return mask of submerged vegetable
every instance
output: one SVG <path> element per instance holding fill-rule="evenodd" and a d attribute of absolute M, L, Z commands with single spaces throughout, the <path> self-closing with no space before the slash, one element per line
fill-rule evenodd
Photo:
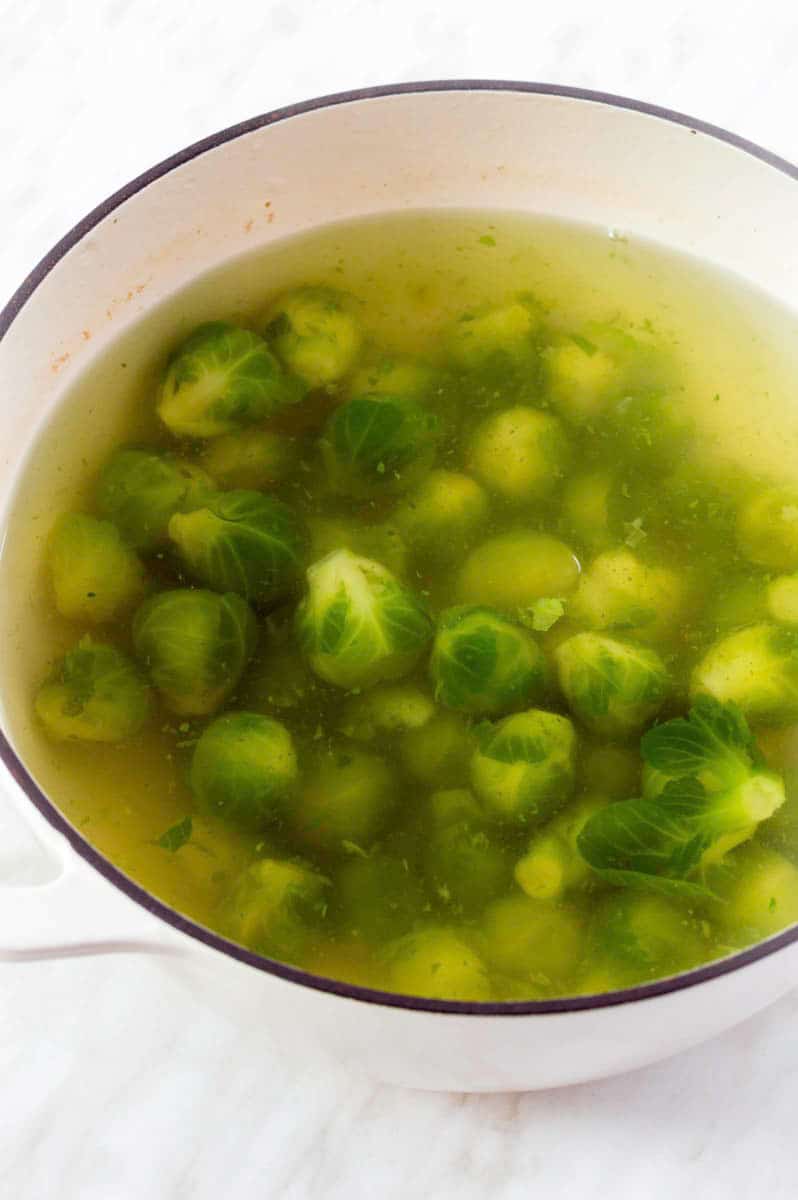
<path fill-rule="evenodd" d="M 772 815 L 785 800 L 782 780 L 767 768 L 742 715 L 733 705 L 723 705 L 708 698 L 697 701 L 687 718 L 677 718 L 648 730 L 640 744 L 647 768 L 643 798 L 611 804 L 592 817 L 578 836 L 578 848 L 590 865 L 607 882 L 667 893 L 702 894 L 705 890 L 700 873 L 754 833 L 759 823 Z"/>
<path fill-rule="evenodd" d="M 369 848 L 386 825 L 395 807 L 398 792 L 397 781 L 391 769 L 381 757 L 347 748 L 321 754 L 305 779 L 289 815 L 289 822 L 300 842 L 308 848 L 346 854 L 354 846 L 362 850 Z"/>
<path fill-rule="evenodd" d="M 798 631 L 761 623 L 734 633 L 713 644 L 695 668 L 691 680 L 691 694 L 696 697 L 708 695 L 722 702 L 733 702 L 753 721 L 784 723 L 798 718 Z"/>
<path fill-rule="evenodd" d="M 259 952 L 289 962 L 298 962 L 322 926 L 327 913 L 329 880 L 303 863 L 275 858 L 263 858 L 253 864 L 239 877 L 222 915 L 223 929 L 229 936 Z"/>
<path fill-rule="evenodd" d="M 417 553 L 435 554 L 448 560 L 461 554 L 487 520 L 489 507 L 487 495 L 481 485 L 465 474 L 444 470 L 431 470 L 395 512 L 394 519 L 398 528 Z"/>
<path fill-rule="evenodd" d="M 680 615 L 684 604 L 684 587 L 673 571 L 663 567 L 649 567 L 629 550 L 619 549 L 600 554 L 583 573 L 575 594 L 569 605 L 569 617 L 594 629 L 610 629 L 648 640 L 661 637 L 672 630 Z"/>
<path fill-rule="evenodd" d="M 298 780 L 298 764 L 291 736 L 281 723 L 257 713 L 240 711 L 227 713 L 213 721 L 203 732 L 194 749 L 189 775 L 190 789 L 202 810 L 243 825 L 257 828 L 283 815 L 287 799 L 295 788 Z"/>
<path fill-rule="evenodd" d="M 429 667 L 436 700 L 446 707 L 474 714 L 493 715 L 524 707 L 542 699 L 548 680 L 548 669 L 544 655 L 532 636 L 491 608 L 463 606 L 446 610 L 439 618 Z"/>
<path fill-rule="evenodd" d="M 265 490 L 281 482 L 297 468 L 298 450 L 294 441 L 279 433 L 262 428 L 249 428 L 214 438 L 208 442 L 202 456 L 203 465 L 220 488 Z"/>
<path fill-rule="evenodd" d="M 245 601 L 235 594 L 220 595 L 204 590 L 177 589 L 158 593 L 145 602 L 136 613 L 133 626 L 133 639 L 137 657 L 145 667 L 168 708 L 181 715 L 204 715 L 214 712 L 233 691 L 254 651 L 256 639 L 256 627 L 253 615 Z"/>
<path fill-rule="evenodd" d="M 434 413 L 412 398 L 381 393 L 373 393 L 355 397 L 336 408 L 327 424 L 321 444 L 323 457 L 331 487 L 339 494 L 358 497 L 406 490 L 428 470 L 434 458 L 440 423 Z"/>
<path fill-rule="evenodd" d="M 301 645 L 313 670 L 322 678 L 339 687 L 351 689 L 401 677 L 412 669 L 432 634 L 431 622 L 419 598 L 377 562 L 340 550 L 315 563 L 307 572 L 308 594 L 297 612 L 297 630 Z"/>
<path fill-rule="evenodd" d="M 492 899 L 503 892 L 509 884 L 511 872 L 511 857 L 491 831 L 478 806 L 468 792 L 438 792 L 430 798 L 431 821 L 432 826 L 424 847 L 424 868 L 431 892 L 442 907 L 458 913 L 477 914 Z"/>
<path fill-rule="evenodd" d="M 213 480 L 200 468 L 165 452 L 131 448 L 123 448 L 114 453 L 101 471 L 96 488 L 96 501 L 100 513 L 114 523 L 127 544 L 148 554 L 166 541 L 169 521 L 174 514 L 199 507 L 214 490 Z"/>
<path fill-rule="evenodd" d="M 513 613 L 544 598 L 568 596 L 575 588 L 579 579 L 580 565 L 572 551 L 564 542 L 545 534 L 519 529 L 498 535 L 484 542 L 471 552 L 461 568 L 456 585 L 457 598 L 463 603 L 490 605 Z"/>
<path fill-rule="evenodd" d="M 265 341 L 253 332 L 225 322 L 214 322 L 199 327 L 176 351 L 169 363 L 162 383 L 158 405 L 158 415 L 169 430 L 179 437 L 209 438 L 230 433 L 269 417 L 285 404 L 294 403 L 302 397 L 302 387 L 286 376 Z"/>
<path fill-rule="evenodd" d="M 144 569 L 135 552 L 125 544 L 115 524 L 80 514 L 65 514 L 57 523 L 50 541 L 49 554 L 51 575 L 57 610 L 65 618 L 98 624 L 109 621 L 141 599 L 145 589 Z"/>
<path fill-rule="evenodd" d="M 605 898 L 595 913 L 591 927 L 592 948 L 599 964 L 611 972 L 618 987 L 648 980 L 691 968 L 706 959 L 709 949 L 705 927 L 692 911 L 663 896 L 638 894 L 628 892 Z"/>
<path fill-rule="evenodd" d="M 527 980 L 550 992 L 567 990 L 581 960 L 585 938 L 583 924 L 576 910 L 517 894 L 499 900 L 489 906 L 484 915 L 479 942 L 482 952 L 491 965 L 507 975 Z"/>
<path fill-rule="evenodd" d="M 742 554 L 752 562 L 767 568 L 783 571 L 793 571 L 798 569 L 798 492 L 791 489 L 772 489 L 756 495 L 740 512 L 737 523 L 737 539 Z"/>
<path fill-rule="evenodd" d="M 35 710 L 50 736 L 58 739 L 94 742 L 119 742 L 134 736 L 143 728 L 152 713 L 151 694 L 146 682 L 134 664 L 116 647 L 95 641 L 87 635 L 57 664 L 50 678 L 38 690 L 35 701 Z"/>
<path fill-rule="evenodd" d="M 567 437 L 556 417 L 529 407 L 515 407 L 489 417 L 476 431 L 467 455 L 468 461 L 479 480 L 492 492 L 513 503 L 520 503 L 538 500 L 548 496 L 565 474 L 570 458 L 570 449 Z"/>
<path fill-rule="evenodd" d="M 353 367 L 360 349 L 362 337 L 352 298 L 334 289 L 322 287 L 301 287 L 283 296 L 273 307 L 267 332 L 275 351 L 286 367 L 312 388 L 334 384 L 343 378 Z"/>
<path fill-rule="evenodd" d="M 490 993 L 490 986 L 484 963 L 454 929 L 433 926 L 409 934 L 386 948 L 385 955 L 392 990 L 410 994 L 450 1000 L 486 1000 Z"/>
<path fill-rule="evenodd" d="M 514 872 L 516 882 L 527 895 L 537 900 L 556 900 L 573 891 L 590 885 L 596 878 L 590 867 L 578 850 L 577 839 L 587 821 L 609 803 L 605 796 L 592 795 L 575 801 L 534 835 L 525 854 L 516 864 Z"/>
<path fill-rule="evenodd" d="M 448 340 L 448 348 L 451 358 L 459 367 L 470 370 L 500 367 L 506 364 L 526 364 L 530 359 L 534 348 L 533 339 L 539 324 L 539 318 L 532 304 L 518 301 L 505 305 L 464 313 L 450 329 Z"/>
<path fill-rule="evenodd" d="M 302 568 L 307 539 L 303 525 L 291 508 L 273 497 L 254 491 L 231 491 L 208 497 L 203 506 L 191 512 L 173 516 L 169 523 L 169 534 L 190 574 L 200 582 L 219 592 L 236 592 L 254 604 L 265 604 L 282 598 L 297 584 Z"/>
<path fill-rule="evenodd" d="M 471 783 L 489 814 L 499 819 L 527 825 L 538 824 L 554 813 L 570 797 L 574 784 L 576 737 L 573 726 L 567 718 L 542 710 L 535 709 L 507 717 L 494 726 L 487 724 L 479 730 L 479 747 L 471 760 Z"/>
<path fill-rule="evenodd" d="M 592 732 L 609 737 L 622 738 L 636 731 L 656 715 L 671 690 L 671 681 L 662 659 L 653 651 L 644 646 L 594 633 L 581 633 L 562 642 L 555 652 L 560 686 L 573 713 Z"/>

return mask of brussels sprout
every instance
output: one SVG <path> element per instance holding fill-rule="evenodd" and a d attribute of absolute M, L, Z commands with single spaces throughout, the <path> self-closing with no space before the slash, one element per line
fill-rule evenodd
<path fill-rule="evenodd" d="M 292 636 L 290 641 L 266 639 L 262 649 L 257 651 L 237 693 L 238 699 L 242 706 L 257 711 L 276 709 L 306 709 L 313 703 L 312 694 L 319 686 L 318 681 L 309 669 L 295 644 Z"/>
<path fill-rule="evenodd" d="M 362 334 L 355 310 L 355 303 L 351 297 L 332 288 L 307 286 L 299 288 L 280 298 L 274 306 L 266 332 L 277 354 L 286 367 L 313 389 L 337 383 L 352 369 L 362 346 Z"/>
<path fill-rule="evenodd" d="M 610 744 L 598 744 L 587 750 L 582 759 L 580 766 L 580 774 L 585 786 L 591 791 L 613 798 L 623 799 L 639 795 L 642 763 L 639 753 L 630 749 Z"/>
<path fill-rule="evenodd" d="M 429 668 L 437 702 L 447 707 L 473 714 L 494 715 L 525 706 L 541 699 L 548 684 L 548 669 L 544 654 L 531 635 L 493 609 L 485 607 L 460 606 L 445 610 L 439 618 Z"/>
<path fill-rule="evenodd" d="M 385 394 L 395 396 L 407 396 L 421 401 L 434 393 L 437 383 L 437 374 L 432 367 L 416 359 L 404 357 L 396 357 L 384 355 L 364 364 L 354 373 L 348 385 L 349 395 L 356 396 L 363 394 Z"/>
<path fill-rule="evenodd" d="M 298 582 L 307 545 L 305 530 L 298 516 L 285 504 L 271 496 L 253 491 L 230 491 L 210 496 L 202 507 L 188 513 L 174 514 L 169 523 L 169 537 L 176 545 L 186 568 L 194 578 L 217 591 L 238 593 L 253 603 L 264 604 L 284 598 Z"/>
<path fill-rule="evenodd" d="M 145 586 L 143 567 L 134 551 L 124 543 L 116 526 L 112 523 L 81 514 L 65 514 L 56 524 L 49 544 L 49 562 L 56 607 L 61 615 L 69 619 L 99 624 L 111 619 L 142 598 Z"/>
<path fill-rule="evenodd" d="M 723 702 L 733 701 L 751 721 L 785 723 L 798 718 L 798 632 L 763 622 L 728 635 L 713 644 L 693 671 L 690 688 L 692 696 L 710 695 Z"/>
<path fill-rule="evenodd" d="M 769 617 L 776 622 L 791 625 L 798 624 L 798 574 L 778 576 L 769 582 L 766 589 L 766 604 Z"/>
<path fill-rule="evenodd" d="M 249 428 L 214 438 L 208 442 L 202 456 L 203 465 L 221 489 L 241 489 L 266 490 L 285 479 L 296 467 L 298 455 L 295 441 L 280 433 L 260 428 Z"/>
<path fill-rule="evenodd" d="M 600 554 L 583 573 L 568 609 L 570 619 L 594 629 L 616 629 L 647 640 L 660 637 L 673 630 L 681 614 L 685 599 L 683 586 L 675 573 L 669 569 L 647 566 L 629 550 L 619 549 Z"/>
<path fill-rule="evenodd" d="M 516 882 L 527 895 L 536 900 L 556 900 L 567 894 L 595 883 L 596 877 L 578 850 L 577 838 L 588 819 L 609 802 L 605 796 L 590 795 L 572 803 L 532 838 L 526 853 L 516 864 L 514 873 Z"/>
<path fill-rule="evenodd" d="M 255 619 L 247 604 L 236 594 L 221 595 L 205 590 L 176 589 L 158 593 L 146 601 L 136 613 L 133 626 L 133 641 L 137 656 L 144 665 L 168 708 L 181 715 L 204 715 L 215 711 L 233 691 L 255 649 L 257 633 Z"/>
<path fill-rule="evenodd" d="M 546 534 L 520 530 L 514 530 L 489 539 L 474 549 L 461 568 L 456 587 L 457 596 L 462 603 L 483 604 L 513 612 L 531 605 L 537 600 L 550 597 L 567 597 L 577 585 L 580 567 L 571 549 L 563 542 Z"/>
<path fill-rule="evenodd" d="M 35 700 L 35 711 L 49 734 L 56 739 L 96 742 L 118 742 L 131 737 L 140 731 L 152 714 L 151 692 L 134 664 L 114 646 L 96 642 L 87 635 L 58 663 L 49 679 L 40 687 Z"/>
<path fill-rule="evenodd" d="M 473 733 L 460 717 L 453 713 L 441 712 L 435 714 L 420 728 L 407 731 L 400 739 L 398 745 L 399 754 L 406 769 L 414 778 L 431 787 L 462 783 L 468 779 L 469 763 L 475 747 L 475 739 Z"/>
<path fill-rule="evenodd" d="M 227 713 L 211 722 L 203 732 L 194 748 L 189 775 L 190 788 L 202 811 L 221 816 L 235 823 L 256 828 L 276 819 L 284 812 L 287 799 L 295 789 L 298 778 L 297 760 L 291 736 L 283 724 L 257 713 L 240 711 Z"/>
<path fill-rule="evenodd" d="M 568 439 L 558 418 L 530 407 L 517 406 L 490 416 L 475 432 L 467 452 L 467 462 L 480 481 L 492 492 L 513 503 L 523 503 L 539 500 L 549 495 L 564 476 L 570 461 L 571 453 Z"/>
<path fill-rule="evenodd" d="M 377 524 L 369 525 L 352 522 L 340 517 L 316 517 L 309 521 L 312 561 L 316 561 L 337 550 L 346 549 L 356 554 L 375 559 L 395 574 L 401 576 L 405 573 L 408 555 L 407 547 L 398 529 L 390 524 Z"/>
<path fill-rule="evenodd" d="M 448 349 L 452 360 L 459 367 L 467 370 L 482 369 L 506 362 L 515 364 L 529 360 L 534 352 L 534 338 L 539 326 L 539 318 L 532 305 L 518 301 L 501 306 L 484 309 L 475 313 L 465 313 L 451 327 L 448 338 Z"/>
<path fill-rule="evenodd" d="M 535 900 L 523 895 L 514 895 L 494 902 L 486 911 L 482 922 L 479 946 L 487 961 L 494 967 L 505 974 L 526 979 L 560 991 L 567 985 L 578 968 L 583 952 L 585 937 L 582 919 L 575 911 L 541 900 Z"/>
<path fill-rule="evenodd" d="M 574 787 L 576 736 L 573 726 L 567 718 L 542 710 L 533 709 L 504 718 L 497 725 L 480 727 L 480 744 L 471 761 L 471 783 L 488 813 L 496 818 L 522 824 L 540 824 L 566 802 Z"/>
<path fill-rule="evenodd" d="M 601 736 L 622 738 L 639 729 L 655 716 L 670 693 L 672 685 L 668 671 L 658 654 L 644 646 L 595 633 L 580 633 L 561 643 L 555 653 L 560 686 L 571 710 L 588 729 Z"/>
<path fill-rule="evenodd" d="M 431 465 L 435 455 L 439 428 L 438 418 L 421 404 L 408 397 L 374 393 L 354 397 L 334 410 L 328 421 L 320 444 L 330 486 L 338 494 L 357 497 L 368 497 L 376 493 L 393 493 L 410 488 Z"/>
<path fill-rule="evenodd" d="M 706 930 L 688 907 L 665 897 L 632 892 L 609 895 L 596 912 L 590 929 L 591 959 L 605 964 L 614 974 L 617 986 L 624 986 L 689 969 L 696 966 L 712 956 Z"/>
<path fill-rule="evenodd" d="M 549 391 L 556 406 L 573 422 L 584 422 L 597 416 L 621 383 L 620 373 L 615 359 L 587 339 L 580 337 L 569 337 L 543 350 L 543 358 Z"/>
<path fill-rule="evenodd" d="M 385 953 L 391 990 L 401 993 L 445 1000 L 476 1001 L 489 999 L 491 990 L 484 963 L 454 929 L 432 926 L 408 934 L 387 947 Z"/>
<path fill-rule="evenodd" d="M 712 907 L 712 914 L 733 944 L 741 946 L 770 936 L 798 920 L 798 867 L 776 851 L 752 843 L 735 852 L 711 878 L 712 888 L 718 899 Z"/>
<path fill-rule="evenodd" d="M 737 523 L 737 539 L 739 548 L 744 557 L 755 564 L 780 571 L 793 571 L 798 569 L 798 491 L 786 488 L 768 490 L 755 496 L 739 513 Z"/>
<path fill-rule="evenodd" d="M 330 684 L 349 689 L 370 686 L 381 681 L 395 679 L 411 671 L 432 634 L 431 621 L 418 598 L 379 563 L 353 554 L 347 550 L 338 550 L 311 566 L 307 572 L 309 591 L 297 614 L 297 628 L 301 645 L 313 670 Z"/>
<path fill-rule="evenodd" d="M 304 863 L 274 858 L 262 858 L 248 867 L 239 878 L 222 912 L 222 928 L 227 935 L 260 953 L 288 962 L 299 962 L 309 949 L 327 914 L 329 881 Z"/>
<path fill-rule="evenodd" d="M 599 470 L 576 476 L 567 483 L 562 501 L 561 518 L 563 531 L 592 550 L 603 550 L 612 542 L 609 505 L 613 487 L 613 479 L 610 473 Z"/>
<path fill-rule="evenodd" d="M 339 922 L 346 931 L 356 934 L 377 945 L 384 945 L 387 940 L 402 937 L 423 915 L 429 905 L 412 857 L 405 852 L 407 848 L 401 839 L 393 838 L 366 855 L 354 854 L 341 866 L 336 876 L 335 897 Z"/>
<path fill-rule="evenodd" d="M 458 913 L 471 914 L 481 911 L 489 901 L 506 890 L 510 882 L 512 863 L 507 851 L 494 840 L 480 814 L 478 806 L 469 793 L 458 791 L 437 794 L 431 798 L 430 805 L 433 827 L 425 839 L 423 857 L 425 873 L 431 891 L 443 905 Z"/>
<path fill-rule="evenodd" d="M 310 849 L 346 854 L 352 845 L 365 850 L 383 830 L 395 806 L 397 798 L 397 782 L 389 766 L 378 756 L 349 748 L 321 755 L 305 780 L 290 813 L 290 824 L 298 839 Z"/>
<path fill-rule="evenodd" d="M 267 418 L 283 406 L 301 400 L 302 388 L 285 374 L 264 340 L 252 332 L 224 322 L 214 322 L 199 327 L 178 348 L 168 364 L 161 388 L 157 411 L 162 421 L 173 434 L 180 437 L 209 438 L 230 433 Z"/>
<path fill-rule="evenodd" d="M 352 697 L 345 706 L 340 728 L 348 737 L 361 741 L 369 741 L 381 735 L 393 736 L 422 728 L 431 720 L 435 713 L 435 706 L 429 697 L 416 686 L 411 684 L 386 684 L 371 689 L 365 695 Z"/>
<path fill-rule="evenodd" d="M 393 519 L 402 534 L 418 553 L 430 553 L 449 559 L 461 556 L 470 542 L 488 520 L 488 499 L 482 487 L 467 475 L 443 470 L 432 470 L 396 511 Z"/>
<path fill-rule="evenodd" d="M 166 540 L 169 521 L 174 514 L 199 507 L 214 490 L 213 480 L 201 469 L 168 453 L 134 448 L 124 448 L 114 453 L 101 471 L 97 486 L 96 499 L 99 512 L 114 523 L 128 544 L 143 552 L 150 552 Z"/>

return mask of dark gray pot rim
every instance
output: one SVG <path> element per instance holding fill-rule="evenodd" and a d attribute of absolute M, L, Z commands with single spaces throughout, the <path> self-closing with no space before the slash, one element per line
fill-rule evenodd
<path fill-rule="evenodd" d="M 249 966 L 303 986 L 358 1001 L 412 1011 L 481 1016 L 525 1016 L 593 1010 L 625 1004 L 677 992 L 728 974 L 793 944 L 798 938 L 798 925 L 728 957 L 683 974 L 618 991 L 542 1001 L 480 1003 L 436 1000 L 391 993 L 328 979 L 257 954 L 226 939 L 172 909 L 121 872 L 77 831 L 38 787 L 0 729 L 0 760 L 37 809 L 85 861 L 145 910 L 198 941 Z M 729 131 L 666 108 L 602 92 L 543 83 L 495 80 L 444 80 L 376 86 L 324 96 L 262 114 L 201 139 L 144 172 L 105 200 L 74 226 L 33 269 L 0 312 L 0 341 L 34 292 L 59 261 L 101 221 L 125 201 L 171 171 L 203 153 L 260 128 L 322 108 L 384 97 L 434 92 L 502 91 L 556 96 L 630 110 L 676 124 L 733 146 L 798 181 L 798 166 Z"/>

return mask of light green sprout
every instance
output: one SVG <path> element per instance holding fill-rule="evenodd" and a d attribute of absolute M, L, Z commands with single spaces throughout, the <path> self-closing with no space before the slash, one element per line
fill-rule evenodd
<path fill-rule="evenodd" d="M 287 801 L 296 787 L 298 778 L 297 758 L 290 733 L 281 723 L 257 713 L 239 711 L 226 713 L 210 723 L 199 738 L 193 752 L 189 775 L 190 788 L 201 811 L 255 829 L 279 818 L 284 813 Z"/>
<path fill-rule="evenodd" d="M 114 453 L 101 471 L 97 484 L 96 499 L 100 514 L 114 523 L 127 543 L 141 552 L 149 553 L 166 541 L 169 521 L 175 513 L 187 511 L 200 506 L 215 489 L 214 481 L 200 468 L 165 452 L 123 447 Z"/>
<path fill-rule="evenodd" d="M 296 468 L 298 453 L 295 442 L 283 434 L 270 430 L 252 427 L 214 438 L 208 441 L 202 455 L 203 466 L 221 489 L 267 490 L 283 481 Z"/>
<path fill-rule="evenodd" d="M 450 329 L 447 341 L 450 357 L 457 366 L 466 370 L 483 369 L 505 359 L 512 363 L 526 360 L 531 356 L 540 319 L 533 305 L 517 301 L 502 306 L 490 307 L 461 316 Z"/>
<path fill-rule="evenodd" d="M 304 863 L 276 858 L 262 858 L 248 867 L 239 878 L 222 912 L 222 929 L 228 936 L 262 954 L 287 962 L 300 962 L 318 936 L 327 915 L 329 880 Z"/>
<path fill-rule="evenodd" d="M 617 549 L 600 554 L 582 574 L 577 590 L 569 604 L 569 616 L 573 621 L 598 630 L 611 629 L 646 640 L 662 637 L 673 630 L 683 610 L 685 602 L 685 589 L 675 572 L 667 568 L 647 565 L 628 549 Z"/>
<path fill-rule="evenodd" d="M 431 926 L 411 933 L 386 947 L 384 955 L 388 968 L 391 989 L 400 993 L 448 1000 L 487 1000 L 490 995 L 490 986 L 484 963 L 462 938 L 459 931 L 445 927 Z"/>
<path fill-rule="evenodd" d="M 369 741 L 383 736 L 392 737 L 423 728 L 433 717 L 436 711 L 433 700 L 414 684 L 399 683 L 378 685 L 364 694 L 351 697 L 345 705 L 339 729 L 349 737 L 359 741 Z"/>
<path fill-rule="evenodd" d="M 445 470 L 432 470 L 403 502 L 394 514 L 393 519 L 403 536 L 416 552 L 430 553 L 450 559 L 460 556 L 485 524 L 489 514 L 488 498 L 481 485 L 467 475 Z"/>
<path fill-rule="evenodd" d="M 509 976 L 519 978 L 548 990 L 561 992 L 567 986 L 577 970 L 584 950 L 583 920 L 578 913 L 564 906 L 518 894 L 498 900 L 489 906 L 483 917 L 478 945 L 486 960 L 497 970 Z"/>
<path fill-rule="evenodd" d="M 533 709 L 504 718 L 495 725 L 487 724 L 479 729 L 480 744 L 471 761 L 471 782 L 487 813 L 494 818 L 519 824 L 539 824 L 555 813 L 567 801 L 574 788 L 576 736 L 573 726 L 567 718 L 544 710 Z"/>
<path fill-rule="evenodd" d="M 757 565 L 779 571 L 795 571 L 798 567 L 798 491 L 787 488 L 773 488 L 755 496 L 739 511 L 737 523 L 737 539 L 740 550 L 744 557 Z"/>
<path fill-rule="evenodd" d="M 578 584 L 580 566 L 570 547 L 563 542 L 546 534 L 517 529 L 498 535 L 482 543 L 471 552 L 459 572 L 455 589 L 458 600 L 466 604 L 485 604 L 511 613 L 529 607 L 542 598 L 567 597 Z"/>
<path fill-rule="evenodd" d="M 514 874 L 516 882 L 527 895 L 536 900 L 557 900 L 568 894 L 590 886 L 597 879 L 578 849 L 577 838 L 587 821 L 609 802 L 605 796 L 591 795 L 572 802 L 539 832 L 534 835 L 524 856 L 516 863 Z"/>
<path fill-rule="evenodd" d="M 691 679 L 691 696 L 710 695 L 720 702 L 734 702 L 748 718 L 754 721 L 783 724 L 798 718 L 798 631 L 766 623 L 760 623 L 734 632 L 714 643 L 694 669 Z"/>
<path fill-rule="evenodd" d="M 555 655 L 560 686 L 573 714 L 593 733 L 611 738 L 623 738 L 637 731 L 655 716 L 672 690 L 672 683 L 666 667 L 659 655 L 645 646 L 596 633 L 585 632 L 569 638 L 557 647 Z"/>
<path fill-rule="evenodd" d="M 513 503 L 527 503 L 547 497 L 564 476 L 570 462 L 571 452 L 567 436 L 558 418 L 530 407 L 517 406 L 489 416 L 477 429 L 467 451 L 467 463 L 488 490 Z"/>
<path fill-rule="evenodd" d="M 266 332 L 275 351 L 283 363 L 310 388 L 326 387 L 337 383 L 352 370 L 361 348 L 362 336 L 354 299 L 346 294 L 328 287 L 308 286 L 296 289 L 280 298 L 273 307 Z"/>
<path fill-rule="evenodd" d="M 35 711 L 50 736 L 55 739 L 107 743 L 119 742 L 131 738 L 141 730 L 152 714 L 151 690 L 135 665 L 116 647 L 95 641 L 86 634 L 57 664 L 50 677 L 40 688 L 35 698 Z"/>
<path fill-rule="evenodd" d="M 398 741 L 399 754 L 405 768 L 413 778 L 430 787 L 444 787 L 466 782 L 469 772 L 469 764 L 476 744 L 473 732 L 461 717 L 453 712 L 436 712 L 419 728 L 406 731 Z"/>
<path fill-rule="evenodd" d="M 379 756 L 351 748 L 322 753 L 307 773 L 289 816 L 289 823 L 298 840 L 310 849 L 345 854 L 356 848 L 362 852 L 370 847 L 383 830 L 395 807 L 397 798 L 397 781 L 388 764 Z"/>
<path fill-rule="evenodd" d="M 354 397 L 337 407 L 330 416 L 320 443 L 330 487 L 340 495 L 366 498 L 379 493 L 390 494 L 408 489 L 431 467 L 436 451 L 440 425 L 437 415 L 410 397 L 373 393 Z"/>
<path fill-rule="evenodd" d="M 62 516 L 54 527 L 49 546 L 49 563 L 56 606 L 59 613 L 66 618 L 98 624 L 111 620 L 141 599 L 145 589 L 145 579 L 143 567 L 135 552 L 123 541 L 117 528 L 112 522 L 102 521 L 87 515 L 73 513 Z"/>

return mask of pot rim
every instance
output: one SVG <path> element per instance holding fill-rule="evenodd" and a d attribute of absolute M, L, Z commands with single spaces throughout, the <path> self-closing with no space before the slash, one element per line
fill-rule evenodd
<path fill-rule="evenodd" d="M 682 991 L 730 973 L 766 957 L 798 941 L 798 924 L 750 947 L 708 965 L 642 985 L 599 994 L 530 1001 L 486 1002 L 448 1001 L 400 994 L 330 979 L 260 955 L 221 936 L 165 904 L 115 866 L 72 826 L 34 781 L 0 727 L 0 761 L 44 818 L 66 838 L 73 850 L 101 875 L 144 909 L 186 935 L 253 968 L 303 986 L 356 1001 L 412 1011 L 479 1016 L 525 1016 L 586 1011 L 622 1005 Z M 381 98 L 439 92 L 512 92 L 560 97 L 630 110 L 688 128 L 733 146 L 798 182 L 798 166 L 746 139 L 717 126 L 670 109 L 610 93 L 553 84 L 523 81 L 454 79 L 380 85 L 330 94 L 263 113 L 212 134 L 164 159 L 123 186 L 85 216 L 43 256 L 0 311 L 0 342 L 32 295 L 58 262 L 107 216 L 128 199 L 195 157 L 261 128 L 323 108 Z"/>

